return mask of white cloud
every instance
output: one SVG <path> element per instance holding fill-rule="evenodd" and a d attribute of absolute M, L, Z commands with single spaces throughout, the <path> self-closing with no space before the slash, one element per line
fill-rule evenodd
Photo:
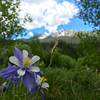
<path fill-rule="evenodd" d="M 29 37 L 33 37 L 34 36 L 32 32 L 30 32 L 28 33 Z"/>
<path fill-rule="evenodd" d="M 33 21 L 32 22 L 28 22 L 24 24 L 24 27 L 28 29 L 38 28 L 43 26 L 50 32 L 55 32 L 57 31 L 57 27 L 61 24 L 67 24 L 71 21 L 69 20 L 74 17 L 74 14 L 75 16 L 78 12 L 78 8 L 73 4 L 67 1 L 63 1 L 62 3 L 57 3 L 57 1 L 55 0 L 22 0 L 21 5 L 20 7 L 22 11 L 20 13 L 21 24 L 22 22 L 23 24 L 22 20 L 25 16 L 26 13 L 30 15 L 31 16 Z"/>
<path fill-rule="evenodd" d="M 81 1 L 79 0 L 75 0 L 79 2 Z"/>

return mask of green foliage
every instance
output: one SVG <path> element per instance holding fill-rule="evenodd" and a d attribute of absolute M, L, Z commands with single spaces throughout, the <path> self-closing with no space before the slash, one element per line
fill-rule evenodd
<path fill-rule="evenodd" d="M 68 43 L 61 40 L 60 39 L 58 46 L 60 49 L 61 47 L 60 52 L 63 54 L 65 54 L 74 58 L 77 58 L 78 56 L 78 52 L 77 47 L 78 49 L 77 44 Z M 73 41 L 73 40 L 72 39 L 72 41 Z"/>
<path fill-rule="evenodd" d="M 78 58 L 78 63 L 82 63 L 80 64 L 85 65 L 89 67 L 94 69 L 95 70 L 99 70 L 100 72 L 100 65 L 99 67 L 100 63 L 100 55 L 99 57 L 100 53 L 100 48 L 99 43 L 100 45 L 100 40 L 99 40 L 97 35 L 96 34 L 94 35 L 91 33 L 84 33 L 80 32 L 82 33 L 78 33 L 78 35 L 80 39 L 79 50 L 80 54 Z"/>
<path fill-rule="evenodd" d="M 56 50 L 52 56 L 53 56 L 53 59 L 51 67 L 52 66 L 55 67 L 53 66 L 58 67 L 64 67 L 68 69 L 69 69 L 75 66 L 76 64 L 76 63 L 75 59 L 67 55 L 64 55 L 60 53 Z"/>
<path fill-rule="evenodd" d="M 16 36 L 20 33 L 19 32 L 21 33 L 21 30 L 22 28 L 19 22 L 18 16 L 19 8 L 18 9 L 20 1 L 21 0 L 1 0 L 0 3 L 0 36 L 2 39 L 11 38 L 13 34 Z"/>
<path fill-rule="evenodd" d="M 100 0 L 81 0 L 77 2 L 78 6 L 80 10 L 80 15 L 79 13 L 80 17 L 81 18 L 87 23 L 87 22 L 92 24 L 94 27 L 99 29 L 100 27 Z"/>

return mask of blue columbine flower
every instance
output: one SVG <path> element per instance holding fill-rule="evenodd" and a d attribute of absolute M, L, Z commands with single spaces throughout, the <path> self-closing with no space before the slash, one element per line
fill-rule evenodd
<path fill-rule="evenodd" d="M 4 91 L 9 89 L 9 85 L 10 87 L 12 83 L 16 84 L 21 81 L 23 82 L 23 83 L 29 91 L 29 92 L 33 92 L 37 90 L 35 89 L 39 89 L 41 93 L 42 99 L 43 100 L 44 100 L 44 94 L 43 89 L 47 89 L 49 88 L 49 84 L 45 81 L 47 81 L 46 78 L 45 79 L 42 75 L 41 77 L 42 73 L 39 67 L 38 68 L 35 64 L 40 58 L 40 57 L 36 55 L 32 56 L 34 55 L 27 53 L 29 52 L 25 50 L 21 51 L 19 49 L 15 48 L 14 52 L 14 56 L 9 57 L 9 62 L 10 62 L 7 68 L 4 69 L 0 71 L 0 76 L 4 77 L 5 79 L 10 80 L 9 83 L 10 84 L 4 83 L 1 87 L 0 85 L 0 90 Z"/>
<path fill-rule="evenodd" d="M 0 71 L 0 76 L 4 76 L 3 77 L 10 80 L 14 82 L 17 81 L 17 83 L 20 79 L 22 81 L 25 86 L 26 86 L 29 91 L 33 91 L 35 90 L 37 86 L 36 79 L 37 75 L 41 72 L 40 71 L 39 67 L 38 67 L 34 65 L 40 58 L 40 57 L 36 55 L 34 56 L 33 56 L 29 54 L 28 53 L 26 50 L 23 50 L 22 53 L 19 49 L 15 48 L 14 52 L 14 56 L 9 57 L 9 62 L 12 64 L 9 64 L 8 68 L 4 69 L 5 70 Z"/>

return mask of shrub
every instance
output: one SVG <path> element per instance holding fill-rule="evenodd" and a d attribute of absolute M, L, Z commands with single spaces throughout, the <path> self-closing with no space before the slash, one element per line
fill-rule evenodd
<path fill-rule="evenodd" d="M 76 64 L 76 63 L 75 59 L 67 55 L 63 55 L 61 54 L 57 51 L 55 51 L 53 57 L 52 64 L 53 68 L 54 66 L 59 67 L 64 67 L 68 69 L 69 69 L 75 66 Z"/>

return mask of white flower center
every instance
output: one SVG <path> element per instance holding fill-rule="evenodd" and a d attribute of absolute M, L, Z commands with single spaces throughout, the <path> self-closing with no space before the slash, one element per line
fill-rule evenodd
<path fill-rule="evenodd" d="M 18 70 L 17 71 L 18 75 L 20 76 L 24 76 L 25 74 L 25 70 L 20 69 Z"/>

